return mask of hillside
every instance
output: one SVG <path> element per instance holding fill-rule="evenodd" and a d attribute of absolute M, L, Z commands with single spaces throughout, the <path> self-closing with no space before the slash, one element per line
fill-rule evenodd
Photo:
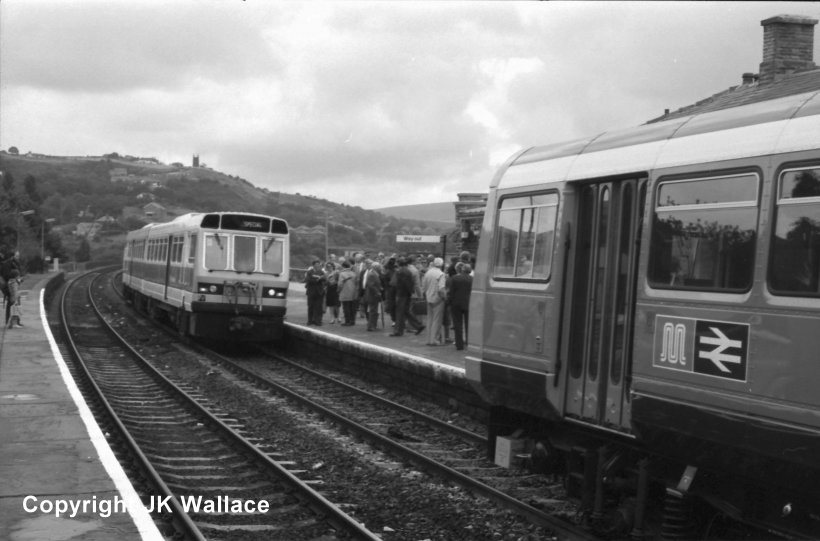
<path fill-rule="evenodd" d="M 422 220 L 426 222 L 449 226 L 453 225 L 455 221 L 455 213 L 453 201 L 436 203 L 397 206 L 374 209 L 377 212 L 390 216 L 402 219 L 415 220 Z"/>
<path fill-rule="evenodd" d="M 315 197 L 271 191 L 257 187 L 244 179 L 207 168 L 162 164 L 151 158 L 137 158 L 115 154 L 88 157 L 20 156 L 0 151 L 0 171 L 3 175 L 0 190 L 0 248 L 5 252 L 13 249 L 17 225 L 15 221 L 20 211 L 35 210 L 21 221 L 24 256 L 39 260 L 40 249 L 63 260 L 77 258 L 77 252 L 84 241 L 88 242 L 92 259 L 117 259 L 119 255 L 124 234 L 151 221 L 166 221 L 184 213 L 237 210 L 274 215 L 287 220 L 293 234 L 292 251 L 294 266 L 302 266 L 310 256 L 324 257 L 326 240 L 332 253 L 345 253 L 353 250 L 398 251 L 395 242 L 397 234 L 445 234 L 454 231 L 452 204 L 435 204 L 431 206 L 449 206 L 449 217 L 442 212 L 425 210 L 426 205 L 414 205 L 415 209 L 409 213 L 394 215 L 336 203 Z M 50 229 L 61 234 L 47 234 L 40 247 L 40 232 Z M 324 229 L 326 216 L 330 216 L 327 238 Z"/>

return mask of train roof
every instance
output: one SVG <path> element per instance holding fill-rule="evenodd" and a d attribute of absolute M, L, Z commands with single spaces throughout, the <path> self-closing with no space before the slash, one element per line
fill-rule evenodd
<path fill-rule="evenodd" d="M 249 216 L 272 219 L 284 224 L 284 232 L 287 233 L 287 222 L 283 219 L 261 214 L 246 212 L 224 211 L 219 212 L 197 213 L 189 213 L 179 216 L 168 222 L 156 223 L 150 223 L 135 231 L 142 233 L 150 234 L 154 232 L 161 234 L 162 232 L 181 230 L 201 227 L 203 218 L 209 215 L 236 215 Z"/>
<path fill-rule="evenodd" d="M 626 129 L 602 133 L 593 137 L 545 146 L 533 147 L 517 153 L 497 172 L 490 188 L 510 188 L 649 171 L 661 168 L 820 148 L 820 91 L 809 92 L 751 104 L 686 116 Z"/>

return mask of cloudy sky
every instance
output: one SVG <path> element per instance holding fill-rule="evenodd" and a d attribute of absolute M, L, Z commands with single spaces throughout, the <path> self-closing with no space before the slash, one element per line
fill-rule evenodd
<path fill-rule="evenodd" d="M 455 200 L 458 192 L 485 192 L 496 168 L 519 148 L 566 140 L 639 124 L 740 83 L 742 72 L 757 72 L 762 58 L 762 19 L 783 13 L 820 17 L 819 3 L 749 2 L 476 2 L 468 1 L 290 2 L 253 0 L 91 1 L 0 0 L 0 148 L 55 155 L 98 155 L 111 152 L 190 164 L 194 153 L 210 167 L 273 190 L 311 195 L 365 208 Z"/>

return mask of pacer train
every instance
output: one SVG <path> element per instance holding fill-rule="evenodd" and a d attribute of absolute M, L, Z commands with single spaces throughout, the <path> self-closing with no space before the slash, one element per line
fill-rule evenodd
<path fill-rule="evenodd" d="M 770 536 L 820 539 L 820 91 L 640 126 L 558 145 L 531 148 L 514 155 L 492 180 L 481 235 L 470 310 L 468 379 L 490 404 L 490 441 L 523 427 L 535 445 L 532 462 L 563 476 L 568 490 L 582 502 L 588 523 L 613 534 L 670 539 Z"/>
<path fill-rule="evenodd" d="M 245 213 L 217 212 L 185 214 L 167 223 L 150 224 L 128 234 L 124 252 L 122 281 L 127 297 L 133 299 L 136 306 L 155 316 L 165 314 L 182 334 L 197 337 L 251 341 L 277 340 L 282 334 L 289 282 L 289 231 L 286 221 L 273 217 Z"/>

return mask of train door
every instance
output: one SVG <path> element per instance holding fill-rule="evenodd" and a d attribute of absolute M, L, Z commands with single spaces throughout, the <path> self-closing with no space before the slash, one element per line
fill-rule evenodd
<path fill-rule="evenodd" d="M 580 186 L 575 263 L 576 272 L 570 298 L 571 314 L 564 332 L 568 339 L 568 364 L 566 410 L 568 415 L 591 423 L 625 429 L 629 427 L 628 377 L 631 372 L 631 341 L 635 299 L 640 227 L 645 199 L 646 183 L 645 179 L 627 179 Z"/>

